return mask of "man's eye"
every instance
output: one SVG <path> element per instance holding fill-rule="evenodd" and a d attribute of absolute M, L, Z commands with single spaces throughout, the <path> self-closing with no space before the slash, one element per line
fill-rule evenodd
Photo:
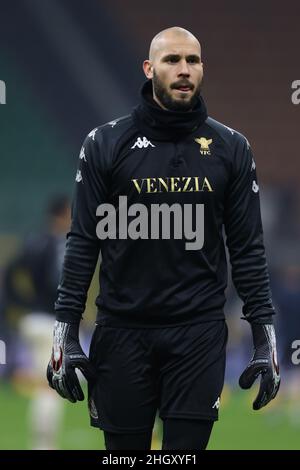
<path fill-rule="evenodd" d="M 177 63 L 178 61 L 178 59 L 176 58 L 170 58 L 169 57 L 168 62 L 173 63 Z"/>

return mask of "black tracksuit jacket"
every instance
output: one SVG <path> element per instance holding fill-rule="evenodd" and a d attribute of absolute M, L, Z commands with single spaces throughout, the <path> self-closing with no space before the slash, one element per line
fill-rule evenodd
<path fill-rule="evenodd" d="M 254 160 L 248 141 L 244 136 L 209 117 L 202 96 L 191 112 L 169 112 L 157 106 L 152 97 L 152 85 L 149 80 L 142 88 L 141 102 L 130 115 L 96 128 L 87 136 L 80 153 L 72 212 L 72 224 L 67 239 L 63 271 L 55 307 L 58 321 L 78 322 L 84 311 L 88 288 L 101 250 L 100 289 L 96 302 L 98 309 L 97 323 L 117 326 L 148 327 L 176 325 L 224 319 L 225 288 L 227 284 L 227 266 L 223 230 L 224 226 L 232 270 L 232 277 L 238 293 L 244 303 L 243 316 L 250 321 L 263 321 L 270 319 L 274 311 L 271 299 L 260 212 L 259 191 Z M 140 202 L 150 210 L 152 204 L 181 204 L 204 205 L 204 244 L 200 250 L 185 250 L 186 239 L 142 239 L 120 239 L 117 225 L 115 239 L 99 240 L 95 229 L 102 218 L 96 215 L 97 207 L 104 203 L 113 204 L 119 216 L 119 196 L 127 196 L 128 207 Z"/>

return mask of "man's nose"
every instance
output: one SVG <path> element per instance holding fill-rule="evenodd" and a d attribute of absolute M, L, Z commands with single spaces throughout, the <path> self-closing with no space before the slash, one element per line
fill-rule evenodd
<path fill-rule="evenodd" d="M 182 60 L 179 65 L 179 70 L 178 75 L 180 76 L 184 75 L 185 76 L 189 76 L 190 74 L 188 63 L 187 64 L 186 60 Z"/>

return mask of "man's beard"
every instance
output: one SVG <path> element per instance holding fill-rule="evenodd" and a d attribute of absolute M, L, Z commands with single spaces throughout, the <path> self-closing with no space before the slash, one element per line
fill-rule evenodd
<path fill-rule="evenodd" d="M 154 70 L 152 80 L 154 93 L 159 100 L 162 105 L 167 109 L 171 111 L 190 111 L 196 104 L 198 100 L 201 90 L 202 80 L 198 85 L 193 94 L 189 100 L 183 99 L 174 99 L 163 84 L 160 79 Z"/>

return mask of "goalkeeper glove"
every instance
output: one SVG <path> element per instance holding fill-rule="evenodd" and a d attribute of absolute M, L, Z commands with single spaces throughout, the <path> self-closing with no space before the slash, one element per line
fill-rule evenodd
<path fill-rule="evenodd" d="M 277 394 L 280 384 L 279 366 L 277 362 L 276 341 L 275 332 L 273 324 L 267 324 L 251 323 L 254 347 L 254 353 L 250 362 L 240 377 L 239 384 L 242 389 L 249 389 L 253 384 L 256 378 L 261 374 L 260 388 L 257 396 L 253 403 L 253 409 L 258 410 L 269 403 Z"/>
<path fill-rule="evenodd" d="M 96 379 L 96 372 L 81 348 L 79 341 L 79 324 L 68 323 L 56 321 L 54 326 L 52 355 L 47 368 L 47 377 L 50 387 L 56 390 L 58 394 L 72 402 L 80 401 L 84 400 L 84 395 L 77 376 L 75 372 L 75 368 L 80 369 L 87 381 L 92 381 Z"/>

